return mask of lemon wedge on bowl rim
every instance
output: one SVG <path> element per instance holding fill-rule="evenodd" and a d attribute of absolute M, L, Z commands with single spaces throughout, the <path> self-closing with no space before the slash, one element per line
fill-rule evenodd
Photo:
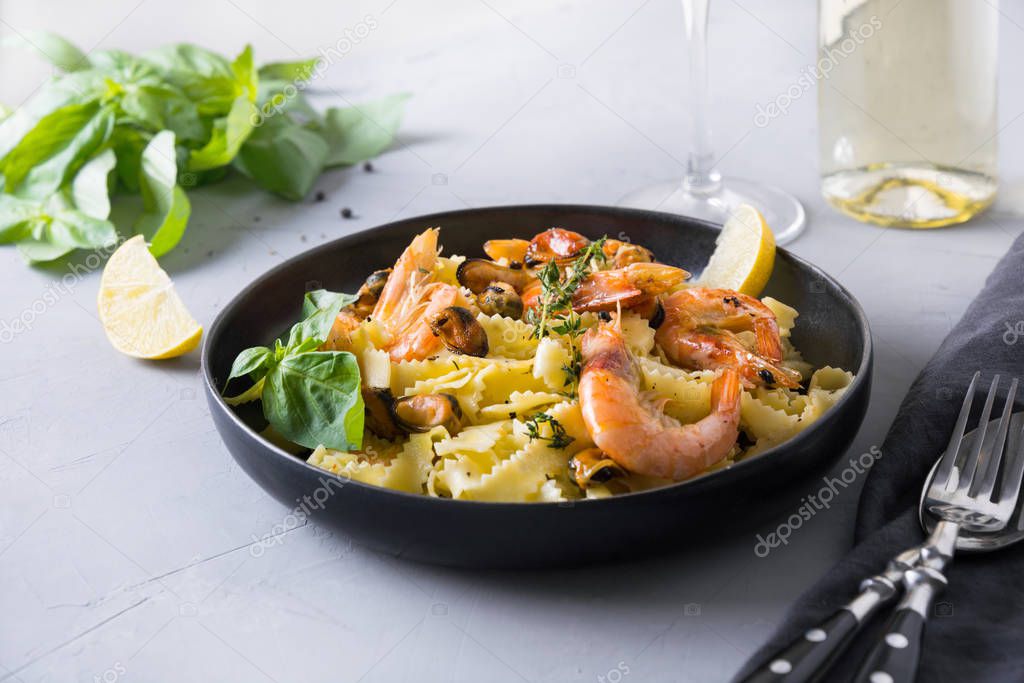
<path fill-rule="evenodd" d="M 116 350 L 131 356 L 147 359 L 161 359 L 177 357 L 196 348 L 202 335 L 202 328 L 187 310 L 174 289 L 170 278 L 150 252 L 143 237 L 139 235 L 124 242 L 109 259 L 102 273 L 98 297 L 98 309 L 101 322 L 108 338 Z"/>
<path fill-rule="evenodd" d="M 735 290 L 751 296 L 758 296 L 767 284 L 773 269 L 776 249 L 774 235 L 759 211 L 748 204 L 742 204 L 731 213 L 716 240 L 716 248 L 697 283 L 702 286 Z"/>

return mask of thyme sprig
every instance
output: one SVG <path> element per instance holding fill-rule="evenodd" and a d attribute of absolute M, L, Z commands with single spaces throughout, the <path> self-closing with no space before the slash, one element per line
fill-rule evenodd
<path fill-rule="evenodd" d="M 549 448 L 562 450 L 569 446 L 575 439 L 567 433 L 564 427 L 552 416 L 543 412 L 537 414 L 525 422 L 527 428 L 530 441 L 537 440 L 549 441 Z M 551 436 L 546 436 L 542 434 L 541 425 L 546 423 L 549 425 Z"/>
<path fill-rule="evenodd" d="M 596 266 L 606 261 L 603 248 L 608 237 L 603 237 L 590 243 L 563 272 L 554 260 L 548 262 L 538 274 L 542 287 L 540 314 L 535 308 L 529 311 L 526 319 L 533 327 L 531 338 L 541 339 L 552 332 L 567 337 L 570 348 L 570 362 L 562 366 L 565 377 L 566 394 L 571 398 L 576 398 L 576 389 L 582 369 L 582 354 L 576 339 L 583 334 L 582 318 L 572 310 L 572 296 Z"/>
<path fill-rule="evenodd" d="M 603 248 L 607 237 L 603 237 L 590 243 L 563 272 L 559 267 L 555 260 L 550 261 L 539 271 L 538 276 L 542 286 L 540 313 L 533 309 L 528 312 L 527 322 L 534 326 L 531 337 L 541 339 L 549 334 L 548 323 L 558 321 L 551 329 L 559 334 L 568 334 L 577 336 L 582 332 L 577 316 L 572 311 L 572 296 L 586 278 L 592 271 L 595 262 L 604 263 L 605 259 Z M 570 323 L 572 316 L 577 317 L 577 322 Z M 574 328 L 566 328 L 567 323 Z M 571 330 L 563 333 L 562 329 Z"/>

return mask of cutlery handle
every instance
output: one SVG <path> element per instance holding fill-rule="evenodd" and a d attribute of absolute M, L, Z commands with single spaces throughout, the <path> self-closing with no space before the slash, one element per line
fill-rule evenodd
<path fill-rule="evenodd" d="M 871 615 L 895 596 L 896 589 L 892 582 L 882 577 L 874 577 L 862 583 L 862 591 L 855 599 L 828 618 L 809 630 L 800 638 L 779 652 L 744 680 L 743 683 L 808 683 L 821 680 L 836 656 L 843 651 L 863 624 Z"/>
<path fill-rule="evenodd" d="M 942 573 L 928 566 L 907 571 L 904 579 L 907 586 L 907 593 L 896 609 L 881 638 L 864 661 L 855 679 L 855 683 L 875 683 L 882 680 L 892 683 L 913 683 L 916 679 L 925 624 L 934 597 L 947 583 Z"/>

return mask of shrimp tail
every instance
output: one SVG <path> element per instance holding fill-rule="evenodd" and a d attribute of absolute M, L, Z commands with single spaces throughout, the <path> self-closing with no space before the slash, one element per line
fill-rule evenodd
<path fill-rule="evenodd" d="M 757 348 L 760 355 L 773 363 L 779 363 L 782 359 L 782 349 L 781 340 L 778 327 L 776 320 L 769 318 L 760 318 L 754 321 L 754 330 Z"/>
<path fill-rule="evenodd" d="M 621 269 L 627 281 L 635 287 L 649 294 L 661 294 L 685 282 L 690 276 L 689 272 L 683 269 L 658 263 L 633 263 Z"/>
<path fill-rule="evenodd" d="M 730 413 L 739 408 L 741 393 L 741 384 L 739 374 L 735 369 L 729 368 L 722 371 L 720 375 L 714 380 L 711 390 L 711 413 Z"/>

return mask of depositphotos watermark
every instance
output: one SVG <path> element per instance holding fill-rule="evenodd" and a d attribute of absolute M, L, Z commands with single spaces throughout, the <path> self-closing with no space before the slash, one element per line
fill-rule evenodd
<path fill-rule="evenodd" d="M 823 55 L 816 63 L 804 66 L 800 71 L 800 76 L 783 91 L 764 105 L 758 102 L 753 120 L 755 127 L 762 128 L 768 126 L 774 119 L 786 115 L 794 102 L 802 98 L 818 81 L 829 78 L 832 72 L 842 60 L 849 56 L 860 46 L 882 28 L 882 21 L 876 16 L 872 15 L 868 22 L 850 30 L 847 36 L 833 43 L 833 47 L 826 48 Z"/>
<path fill-rule="evenodd" d="M 346 480 L 329 479 L 319 476 L 320 485 L 311 493 L 296 499 L 297 505 L 293 510 L 261 537 L 252 534 L 252 543 L 249 547 L 249 554 L 255 558 L 259 558 L 265 553 L 267 548 L 283 544 L 283 536 L 288 532 L 305 525 L 312 512 L 323 509 L 327 501 L 346 484 Z"/>
<path fill-rule="evenodd" d="M 824 485 L 814 494 L 803 497 L 799 506 L 776 530 L 763 537 L 760 533 L 756 536 L 757 542 L 754 547 L 755 556 L 762 558 L 767 557 L 773 549 L 783 545 L 787 545 L 792 534 L 821 510 L 829 509 L 833 500 L 837 497 L 840 491 L 849 487 L 861 475 L 868 471 L 882 456 L 882 451 L 876 446 L 872 446 L 869 450 L 848 461 L 849 465 L 841 471 L 837 477 L 826 476 L 822 478 Z"/>
<path fill-rule="evenodd" d="M 94 675 L 92 680 L 96 683 L 116 683 L 123 676 L 127 673 L 126 667 L 119 661 L 106 670 L 101 674 Z"/>
<path fill-rule="evenodd" d="M 1006 331 L 1003 333 L 1002 338 L 1003 342 L 1007 345 L 1015 345 L 1024 335 L 1024 320 L 1019 320 L 1014 323 L 1005 322 Z"/>
<path fill-rule="evenodd" d="M 630 674 L 630 667 L 623 661 L 619 661 L 616 665 L 603 674 L 598 674 L 596 678 L 599 683 L 618 683 L 623 680 L 626 676 Z"/>
<path fill-rule="evenodd" d="M 252 127 L 260 127 L 269 119 L 286 110 L 290 102 L 300 93 L 324 77 L 329 68 L 349 54 L 354 48 L 368 38 L 370 34 L 380 26 L 375 16 L 368 14 L 351 28 L 347 27 L 342 30 L 342 36 L 332 45 L 318 48 L 319 54 L 308 73 L 299 78 L 293 80 L 272 96 L 249 116 Z"/>

